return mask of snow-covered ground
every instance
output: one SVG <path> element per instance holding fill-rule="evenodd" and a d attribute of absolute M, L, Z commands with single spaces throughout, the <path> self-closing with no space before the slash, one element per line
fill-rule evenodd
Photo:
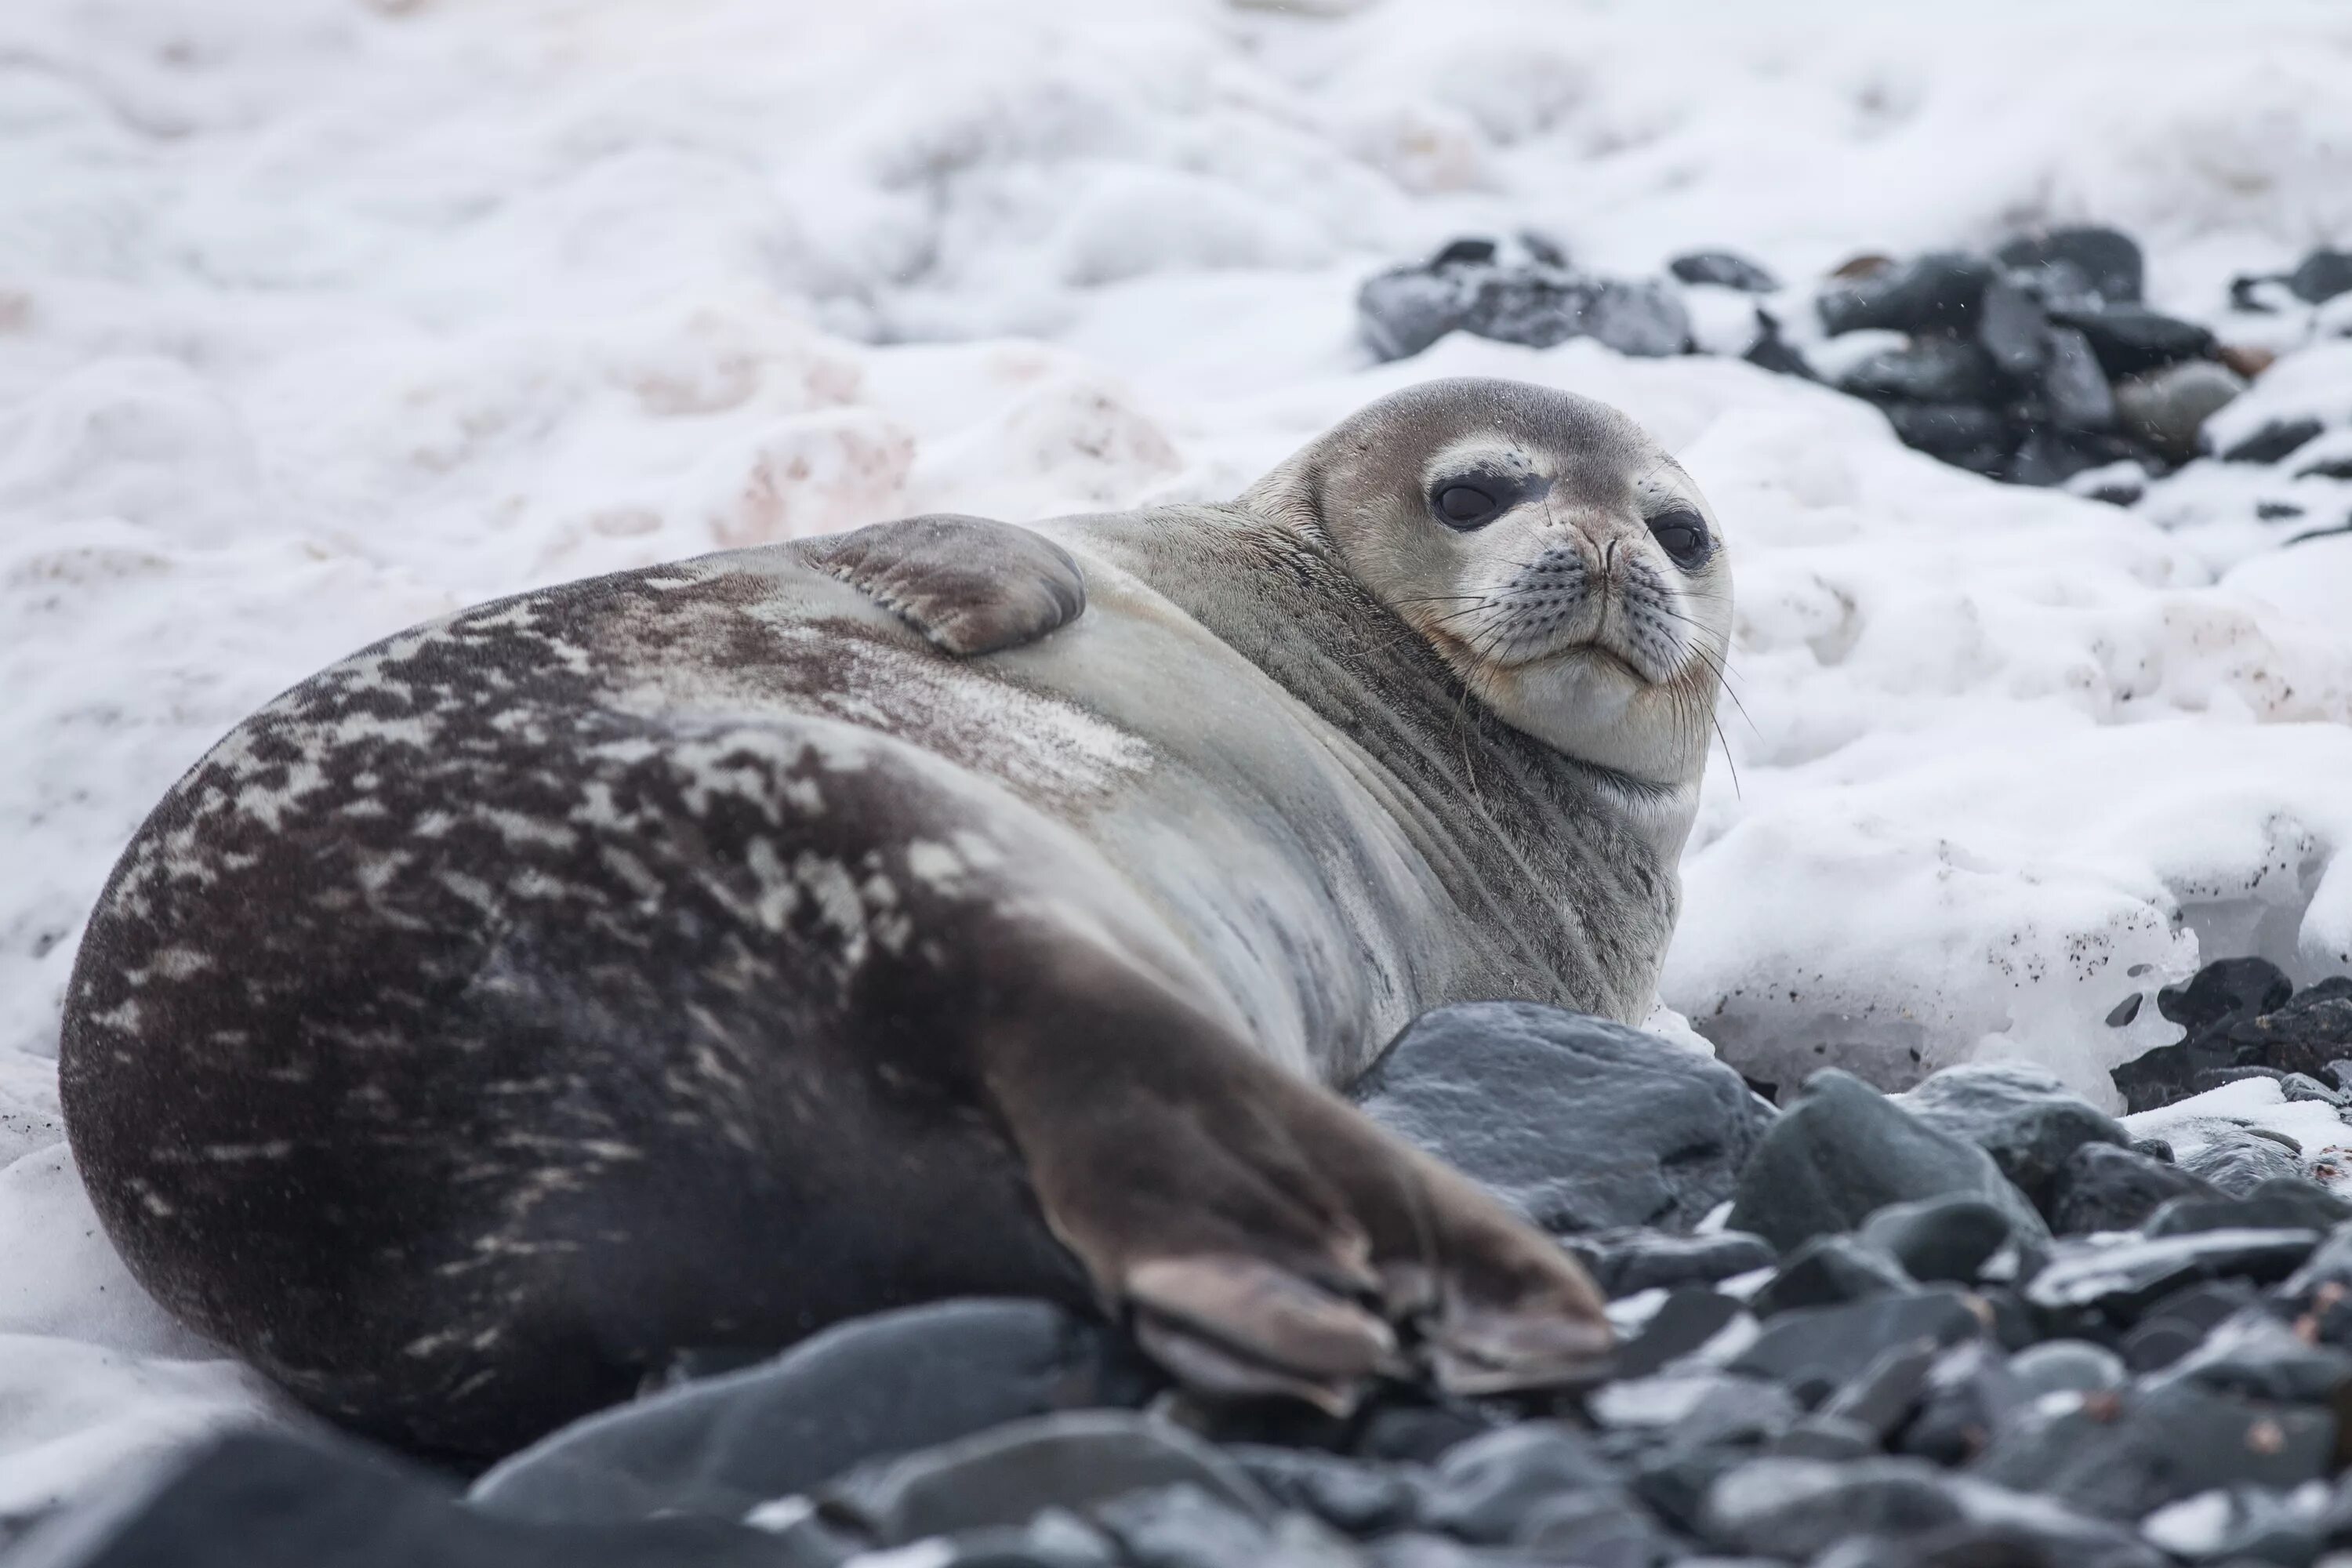
<path fill-rule="evenodd" d="M 422 617 L 531 584 L 936 508 L 1006 516 L 1230 494 L 1309 434 L 1381 390 L 1430 374 L 1509 374 L 1615 401 L 1655 429 L 1706 489 L 1730 531 L 1740 603 L 1723 765 L 1711 773 L 1664 999 L 1763 1077 L 1834 1058 L 1890 1084 L 1981 1053 L 2029 1056 L 2103 1095 L 2105 1067 L 2177 1034 L 2150 1006 L 2116 1030 L 2109 1010 L 2215 956 L 2260 951 L 2303 982 L 2351 966 L 2352 536 L 2278 549 L 2284 530 L 2252 523 L 2247 476 L 2193 468 L 2134 510 L 1982 481 L 1899 447 L 1871 407 L 1729 359 L 1624 360 L 1585 342 L 1542 353 L 1465 339 L 1377 369 L 1352 336 L 1360 279 L 1462 232 L 1546 231 L 1599 271 L 1648 275 L 1677 249 L 1728 244 L 1802 281 L 1857 251 L 1990 245 L 2022 225 L 2097 218 L 2142 238 L 2157 306 L 2275 340 L 2308 323 L 2225 321 L 2225 282 L 2352 233 L 2352 16 L 2335 5 L 1754 9 L 1483 0 L 1245 6 L 1221 0 L 862 0 L 852 5 L 699 0 L 14 0 L 0 9 L 0 1520 L 187 1425 L 267 1403 L 258 1385 L 163 1322 L 107 1252 L 59 1140 L 49 1058 L 79 925 L 117 849 L 176 773 L 269 694 L 344 651 Z M 2286 392 L 2352 418 L 2352 347 L 2302 355 Z"/>

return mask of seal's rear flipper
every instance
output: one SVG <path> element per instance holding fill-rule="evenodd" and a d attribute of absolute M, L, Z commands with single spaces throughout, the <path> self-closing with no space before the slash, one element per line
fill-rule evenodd
<path fill-rule="evenodd" d="M 952 514 L 933 514 L 875 524 L 842 535 L 809 540 L 794 547 L 810 564 L 852 585 L 910 624 L 936 647 L 955 657 L 968 657 L 1030 644 L 1079 616 L 1085 606 L 1085 581 L 1079 566 L 1064 549 L 1030 530 L 992 520 Z"/>

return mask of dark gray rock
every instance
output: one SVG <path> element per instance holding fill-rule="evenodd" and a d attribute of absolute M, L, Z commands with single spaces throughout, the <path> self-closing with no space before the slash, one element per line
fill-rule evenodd
<path fill-rule="evenodd" d="M 1422 352 L 1464 323 L 1471 291 L 1465 280 L 1451 271 L 1416 268 L 1396 268 L 1371 278 L 1360 287 L 1357 302 L 1359 327 L 1364 340 L 1380 359 L 1389 361 L 1409 357 Z"/>
<path fill-rule="evenodd" d="M 2288 1323 L 2260 1304 L 2242 1308 L 2210 1328 L 2202 1342 L 2163 1369 L 2163 1381 L 2184 1383 L 2210 1392 L 2280 1403 L 2335 1406 L 2352 1388 L 2352 1354 L 2329 1344 L 2308 1342 Z"/>
<path fill-rule="evenodd" d="M 2000 1208 L 1973 1196 L 1955 1195 L 1888 1205 L 1874 1213 L 1860 1230 L 1860 1242 L 1892 1258 L 1910 1278 L 1922 1281 L 1962 1284 L 1974 1283 L 1979 1272 L 2011 1237 L 2009 1218 Z"/>
<path fill-rule="evenodd" d="M 1983 258 L 1955 252 L 1931 254 L 1885 268 L 1872 275 L 1833 284 L 1818 296 L 1817 308 L 1824 327 L 1832 335 L 1869 328 L 1917 333 L 1943 331 L 1962 331 L 1973 330 L 1984 289 L 1993 270 Z"/>
<path fill-rule="evenodd" d="M 1255 1445 L 1229 1445 L 1223 1450 L 1280 1505 L 1311 1514 L 1350 1536 L 1370 1537 L 1417 1526 L 1429 1475 L 1420 1467 L 1360 1460 L 1307 1449 Z"/>
<path fill-rule="evenodd" d="M 2056 305 L 2050 310 L 2054 322 L 2080 331 L 2087 340 L 2101 366 L 2110 378 L 2127 376 L 2210 354 L 2216 343 L 2212 332 L 2200 325 L 2163 315 L 2142 305 L 2131 303 L 2101 303 L 2087 305 Z"/>
<path fill-rule="evenodd" d="M 1976 338 L 2000 374 L 2017 382 L 2031 382 L 2039 375 L 2048 359 L 2050 325 L 2046 312 L 2032 294 L 2007 279 L 1996 277 L 1985 287 Z"/>
<path fill-rule="evenodd" d="M 1691 329 L 1687 312 L 1675 290 L 1655 280 L 1612 280 L 1588 282 L 1581 294 L 1577 320 L 1580 331 L 1619 353 L 1634 357 L 1662 357 L 1684 353 L 1691 345 Z"/>
<path fill-rule="evenodd" d="M 2287 278 L 2287 286 L 2297 298 L 2308 303 L 2320 303 L 2352 290 L 2352 253 L 2322 247 L 2310 252 Z"/>
<path fill-rule="evenodd" d="M 1623 1478 L 1587 1434 L 1561 1423 L 1536 1421 L 1511 1426 L 1450 1450 L 1438 1466 L 1423 1504 L 1423 1518 L 1430 1526 L 1472 1542 L 1500 1542 L 1511 1539 L 1522 1519 L 1539 1503 L 1560 1495 L 1617 1487 Z"/>
<path fill-rule="evenodd" d="M 577 1421 L 499 1465 L 477 1482 L 469 1500 L 489 1512 L 522 1519 L 587 1521 L 682 1514 L 736 1519 L 762 1500 L 798 1492 L 866 1459 L 920 1449 L 1009 1422 L 1077 1405 L 1134 1405 L 1150 1396 L 1153 1385 L 1107 1331 L 1043 1302 L 971 1300 L 926 1306 L 860 1319 L 812 1338 L 778 1359 L 748 1371 L 694 1383 Z"/>
<path fill-rule="evenodd" d="M 1115 1495 L 1092 1509 L 1093 1521 L 1118 1542 L 1124 1561 L 1139 1568 L 1230 1568 L 1238 1563 L 1262 1563 L 1276 1557 L 1273 1535 L 1265 1521 L 1221 1496 L 1190 1483 Z"/>
<path fill-rule="evenodd" d="M 1809 1391 L 1824 1395 L 1850 1382 L 1888 1351 L 1925 1341 L 1940 1347 L 1982 1335 L 1985 1323 L 1959 1291 L 1934 1290 L 1908 1296 L 1888 1296 L 1843 1306 L 1790 1311 L 1767 1323 L 1755 1342 L 1727 1363 L 1727 1370 L 1783 1384 L 1805 1398 Z"/>
<path fill-rule="evenodd" d="M 1928 1376 L 1946 1349 L 1930 1337 L 1895 1345 L 1881 1352 L 1870 1364 L 1833 1394 L 1821 1407 L 1823 1415 L 1854 1422 L 1872 1434 L 1874 1443 L 1882 1445 L 1910 1420 L 1927 1392 Z"/>
<path fill-rule="evenodd" d="M 2105 1347 L 2084 1341 L 2060 1338 L 2043 1341 L 2011 1357 L 2010 1371 L 2022 1394 L 2029 1399 L 2053 1393 L 2097 1393 L 2123 1386 L 2129 1374 L 2121 1358 Z"/>
<path fill-rule="evenodd" d="M 2157 999 L 2163 1016 L 2187 1030 L 2183 1041 L 2147 1052 L 2110 1073 L 2133 1110 L 2152 1109 L 2186 1097 L 2207 1074 L 2248 1068 L 2322 1071 L 2328 1058 L 2324 1022 L 2329 995 L 2324 982 L 2297 998 L 2284 974 L 2275 965 L 2258 958 L 2233 958 L 2207 964 L 2184 986 L 2161 989 Z M 2266 1017 L 2294 1005 L 2298 1016 L 2283 1026 L 2265 1024 Z M 2352 1032 L 2352 1006 L 2346 1006 L 2343 1026 Z"/>
<path fill-rule="evenodd" d="M 1734 1374 L 1714 1376 L 1708 1394 L 1668 1430 L 1666 1447 L 1686 1451 L 1727 1445 L 1753 1447 L 1789 1430 L 1806 1413 L 1790 1391 L 1773 1382 Z"/>
<path fill-rule="evenodd" d="M 2203 425 L 2210 416 L 2242 394 L 2250 384 L 2234 371 L 2211 361 L 2193 360 L 2126 378 L 2113 385 L 2115 405 L 2124 432 L 2172 462 L 2185 462 L 2200 454 Z"/>
<path fill-rule="evenodd" d="M 2171 1518 L 2160 1513 L 2143 1523 L 2143 1531 L 2153 1540 L 2176 1544 L 2175 1557 L 2189 1563 L 2224 1564 L 2245 1568 L 2259 1564 L 2302 1568 L 2316 1560 L 2326 1543 L 2325 1521 L 2276 1492 L 2258 1487 L 2241 1486 L 2216 1489 L 2222 1509 L 2218 1520 L 2209 1518 L 2210 1504 L 2200 1499 L 2181 1505 L 2195 1511 L 2176 1539 Z"/>
<path fill-rule="evenodd" d="M 2222 450 L 2220 455 L 2224 461 L 2263 463 L 2283 459 L 2321 434 L 2324 426 L 2319 419 L 2305 416 L 2268 420 L 2257 429 Z"/>
<path fill-rule="evenodd" d="M 2057 1235 L 2067 1236 L 2137 1228 L 2166 1203 L 2177 1198 L 2217 1196 L 2219 1191 L 2196 1175 L 2139 1152 L 2100 1143 L 2084 1145 L 2072 1154 L 2053 1183 L 2050 1207 L 2051 1226 Z"/>
<path fill-rule="evenodd" d="M 1859 1420 L 1828 1414 L 1816 1414 L 1798 1421 L 1768 1445 L 1763 1457 L 1842 1461 L 1874 1457 L 1881 1453 L 1879 1436 Z"/>
<path fill-rule="evenodd" d="M 2050 1262 L 2023 1288 L 2027 1301 L 2044 1311 L 2095 1310 L 2128 1320 L 2166 1294 L 2199 1281 L 2228 1277 L 2267 1283 L 2286 1279 L 2320 1243 L 2319 1231 L 2224 1230 L 2128 1241 L 2106 1247 L 2066 1240 L 2058 1243 Z"/>
<path fill-rule="evenodd" d="M 1769 1319 L 1789 1310 L 1837 1305 L 1884 1295 L 1910 1293 L 1917 1284 L 1890 1256 L 1841 1234 L 1811 1237 L 1792 1251 L 1775 1275 L 1758 1290 L 1750 1302 L 1758 1317 Z"/>
<path fill-rule="evenodd" d="M 583 1524 L 531 1522 L 487 1514 L 463 1506 L 452 1482 L 343 1440 L 255 1429 L 195 1443 L 149 1466 L 130 1466 L 111 1484 L 36 1527 L 7 1557 L 12 1568 L 801 1568 L 794 1559 L 780 1557 L 776 1538 L 730 1521 L 674 1519 Z"/>
<path fill-rule="evenodd" d="M 1742 357 L 1748 363 L 1774 374 L 1790 375 L 1808 380 L 1818 380 L 1819 376 L 1808 360 L 1781 336 L 1780 322 L 1770 313 L 1759 309 L 1757 313 L 1758 337 Z"/>
<path fill-rule="evenodd" d="M 1996 458 L 2005 455 L 2006 424 L 1998 411 L 1967 403 L 1887 404 L 1886 414 L 1897 435 L 1906 445 L 1948 458 L 1990 449 Z"/>
<path fill-rule="evenodd" d="M 1619 1348 L 1614 1360 L 1614 1375 L 1621 1378 L 1644 1377 L 1696 1351 L 1749 1313 L 1737 1299 L 1700 1287 L 1686 1287 L 1674 1290 L 1632 1339 Z"/>
<path fill-rule="evenodd" d="M 2001 474 L 2009 482 L 2042 487 L 2056 486 L 2087 470 L 2103 467 L 2130 454 L 2126 445 L 2119 437 L 2099 433 L 2071 431 L 2058 426 L 2043 404 L 2039 414 L 2018 421 L 2026 429 L 2015 451 L 2011 455 Z"/>
<path fill-rule="evenodd" d="M 2330 1230 L 2352 1217 L 2352 1205 L 2315 1183 L 2297 1178 L 2261 1184 L 2243 1196 L 2200 1196 L 2171 1199 L 2149 1217 L 2143 1228 L 2148 1236 L 2167 1236 L 2231 1228 Z"/>
<path fill-rule="evenodd" d="M 1366 1547 L 1365 1559 L 1371 1568 L 1547 1568 L 1546 1563 L 1530 1550 L 1507 1547 L 1473 1547 L 1441 1535 L 1420 1531 L 1404 1531 L 1381 1538 Z"/>
<path fill-rule="evenodd" d="M 1773 1265 L 1776 1254 L 1760 1237 L 1735 1231 L 1694 1236 L 1637 1228 L 1565 1237 L 1562 1243 L 1580 1258 L 1603 1294 L 1613 1299 L 1653 1289 L 1712 1283 Z"/>
<path fill-rule="evenodd" d="M 2000 386 L 1992 357 L 1975 342 L 1945 338 L 1923 338 L 1906 347 L 1875 353 L 1853 364 L 1838 378 L 1837 386 L 1851 395 L 1874 400 L 1902 400 L 1924 403 L 1969 404 L 1995 396 Z"/>
<path fill-rule="evenodd" d="M 1409 1026 L 1356 1086 L 1363 1109 L 1375 1119 L 1472 1176 L 1541 1226 L 1559 1234 L 1643 1226 L 1687 1230 L 1727 1196 L 1773 1116 L 1730 1068 L 1612 1021 L 1524 1003 L 1483 1003 L 1436 1009 Z"/>
<path fill-rule="evenodd" d="M 1700 1521 L 1709 1543 L 1786 1560 L 1804 1560 L 1852 1537 L 1865 1535 L 1909 1536 L 1963 1520 L 1966 1511 L 1950 1480 L 1931 1466 L 1916 1460 L 1883 1458 L 1841 1463 L 1767 1457 L 1724 1473 L 1707 1493 Z"/>
<path fill-rule="evenodd" d="M 2297 1072 L 2315 1077 L 2327 1072 L 2331 1063 L 2352 1051 L 2352 977 L 2336 976 L 2284 997 L 2277 997 L 2275 988 L 2264 994 L 2265 1005 L 2241 1009 L 2195 1030 L 2184 1047 L 2202 1066 L 2259 1066 L 2282 1075 Z"/>
<path fill-rule="evenodd" d="M 1970 1342 L 1942 1352 L 1928 1371 L 1916 1414 L 1899 1436 L 1898 1451 L 1948 1467 L 1958 1467 L 1973 1459 L 2027 1402 L 2025 1391 L 2010 1368 L 2006 1355 L 1986 1342 Z"/>
<path fill-rule="evenodd" d="M 1462 329 L 1490 339 L 1539 348 L 1549 348 L 1583 333 L 1582 315 L 1586 295 L 1584 281 L 1560 268 L 1536 265 L 1525 267 L 1483 268 L 1472 273 L 1459 323 Z"/>
<path fill-rule="evenodd" d="M 2069 281 L 2068 288 L 2086 288 L 2106 300 L 2122 302 L 2137 301 L 2143 295 L 2145 262 L 2139 246 L 2121 231 L 2101 226 L 2064 226 L 2018 237 L 2003 244 L 1995 254 L 2001 266 L 2029 274 L 2063 266 L 2081 282 Z"/>
<path fill-rule="evenodd" d="M 2215 1137 L 2180 1158 L 2179 1168 L 2206 1181 L 2225 1194 L 2242 1196 L 2271 1182 L 2297 1180 L 2303 1172 L 2300 1162 L 2280 1143 L 2250 1131 Z"/>
<path fill-rule="evenodd" d="M 1813 1235 L 1849 1230 L 1888 1204 L 1949 1195 L 1979 1196 L 2003 1213 L 2019 1237 L 2036 1240 L 2048 1234 L 2039 1215 L 1980 1147 L 1917 1117 L 1849 1074 L 1832 1068 L 1816 1074 L 1769 1130 L 1739 1177 L 1729 1226 L 1757 1234 L 1786 1251 Z"/>
<path fill-rule="evenodd" d="M 2239 1483 L 2288 1489 L 2330 1471 L 2336 1426 L 2333 1415 L 2305 1407 L 2249 1402 L 2179 1384 L 2102 1395 L 2071 1405 L 2061 1400 L 2023 1409 L 1973 1468 L 1974 1475 L 2007 1487 L 2040 1491 L 2087 1515 L 2116 1521 L 2138 1521 L 2158 1507 L 2213 1488 Z"/>
<path fill-rule="evenodd" d="M 2195 1034 L 2267 1013 L 2289 1002 L 2294 992 L 2292 984 L 2276 964 L 2258 957 L 2222 958 L 2204 965 L 2184 985 L 2162 988 L 2158 994 L 2160 1013 Z"/>
<path fill-rule="evenodd" d="M 1675 1553 L 1671 1536 L 1623 1489 L 1601 1489 L 1554 1498 L 1538 1505 L 1522 1523 L 1514 1543 L 1547 1561 L 1579 1564 L 1580 1568 L 1649 1568 L 1670 1560 Z"/>
<path fill-rule="evenodd" d="M 2021 1063 L 1973 1063 L 1938 1070 L 1895 1101 L 1926 1123 L 1976 1144 L 1989 1153 L 2009 1181 L 2039 1206 L 2049 1203 L 2058 1173 L 2078 1148 L 2089 1142 L 2124 1146 L 2130 1137 L 2120 1123 L 2074 1092 L 2045 1069 Z"/>
<path fill-rule="evenodd" d="M 2245 1280 L 2226 1279 L 2189 1286 L 2166 1296 L 2146 1310 L 2123 1340 L 2120 1349 L 2126 1365 L 2135 1373 L 2151 1373 L 2168 1367 L 2196 1350 L 2217 1325 L 2253 1304 L 2258 1295 L 2254 1286 Z"/>
<path fill-rule="evenodd" d="M 1680 281 L 1694 284 L 1709 284 L 1746 292 L 1767 293 L 1779 289 L 1778 279 L 1759 264 L 1730 251 L 1713 250 L 1684 253 L 1669 262 L 1669 271 Z"/>
<path fill-rule="evenodd" d="M 1183 1487 L 1262 1524 L 1275 1514 L 1270 1498 L 1241 1468 L 1213 1447 L 1170 1423 L 1122 1412 L 1077 1412 L 1012 1423 L 937 1447 L 862 1465 L 814 1491 L 822 1516 L 883 1547 L 992 1526 L 1021 1525 L 1051 1506 L 1084 1511 L 1126 1494 Z"/>

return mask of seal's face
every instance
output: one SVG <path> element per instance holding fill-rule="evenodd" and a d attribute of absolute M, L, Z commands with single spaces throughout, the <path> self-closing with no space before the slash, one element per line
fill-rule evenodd
<path fill-rule="evenodd" d="M 1279 469 L 1255 495 L 1282 505 L 1284 488 L 1329 537 L 1360 581 L 1428 639 L 1468 686 L 1513 725 L 1580 759 L 1665 787 L 1693 784 L 1703 768 L 1717 679 L 1728 644 L 1732 593 L 1727 552 L 1716 519 L 1690 479 L 1646 433 L 1610 407 L 1570 395 L 1510 382 L 1465 380 L 1423 384 L 1369 406 Z"/>

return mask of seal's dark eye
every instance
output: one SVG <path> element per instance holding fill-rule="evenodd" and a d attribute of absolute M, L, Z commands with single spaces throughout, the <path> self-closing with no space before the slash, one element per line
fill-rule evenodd
<path fill-rule="evenodd" d="M 1677 564 L 1688 569 L 1697 567 L 1709 554 L 1710 540 L 1705 521 L 1695 511 L 1675 509 L 1650 520 L 1649 526 L 1654 536 Z"/>
<path fill-rule="evenodd" d="M 1435 496 L 1435 506 L 1441 517 L 1451 525 L 1463 528 L 1475 527 L 1492 519 L 1499 510 L 1497 500 L 1485 490 L 1470 485 L 1455 484 L 1442 489 Z"/>

